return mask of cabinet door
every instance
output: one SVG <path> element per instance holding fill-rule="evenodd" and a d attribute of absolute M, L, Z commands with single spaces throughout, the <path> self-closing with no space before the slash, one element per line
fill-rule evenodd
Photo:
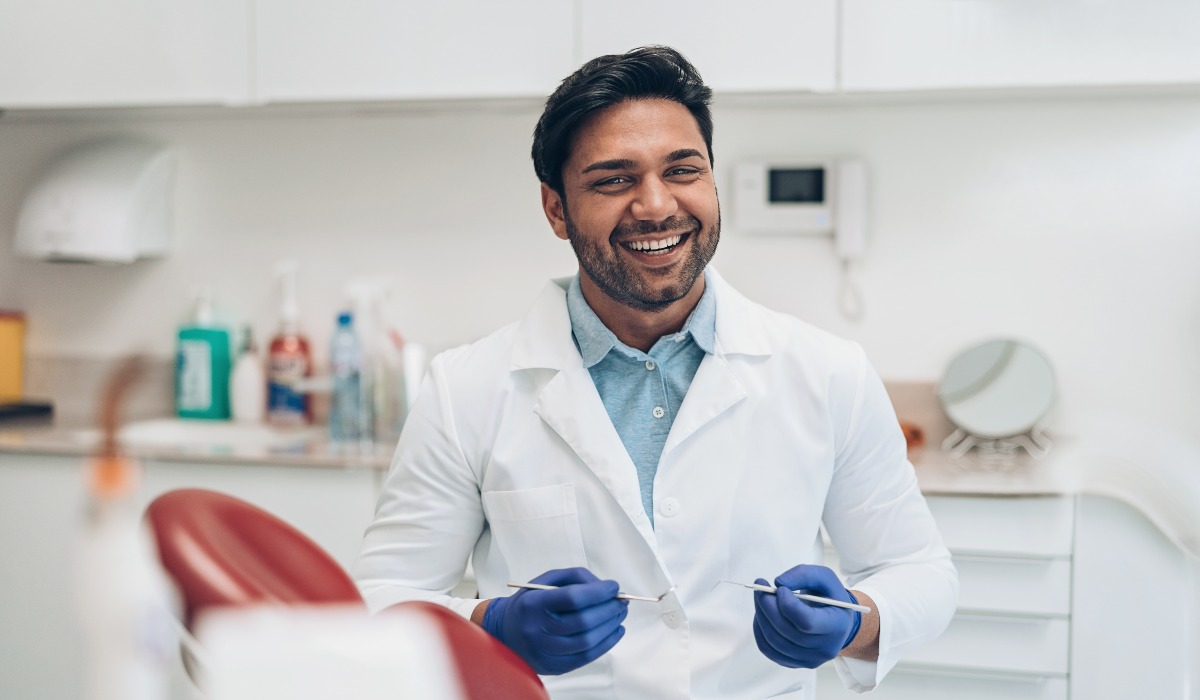
<path fill-rule="evenodd" d="M 842 88 L 849 91 L 1189 83 L 1200 79 L 1200 4 L 1190 0 L 1163 0 L 1149 5 L 1129 0 L 914 0 L 898 3 L 891 0 L 843 0 L 842 47 Z"/>
<path fill-rule="evenodd" d="M 76 562 L 78 540 L 84 524 L 85 506 L 83 463 L 79 458 L 7 454 L 0 455 L 0 563 L 3 573 L 0 583 L 0 698 L 80 698 L 84 696 L 83 677 L 85 654 L 78 616 Z"/>
<path fill-rule="evenodd" d="M 581 60 L 585 61 L 600 55 L 618 53 L 646 44 L 666 44 L 679 50 L 695 65 L 708 85 L 718 92 L 830 91 L 836 88 L 836 38 L 837 12 L 835 0 L 745 0 L 737 3 L 724 0 L 696 0 L 687 4 L 665 0 L 581 0 Z"/>
<path fill-rule="evenodd" d="M 358 555 L 364 533 L 373 518 L 376 498 L 372 475 L 369 470 L 347 470 L 307 467 L 285 467 L 269 465 L 199 464 L 156 462 L 147 464 L 142 491 L 145 504 L 161 493 L 177 488 L 204 488 L 219 491 L 247 501 L 281 518 L 301 531 L 329 553 L 348 571 Z"/>
<path fill-rule="evenodd" d="M 244 102 L 248 96 L 248 11 L 244 0 L 7 0 L 0 4 L 0 107 L 118 106 L 180 104 L 223 104 Z"/>
<path fill-rule="evenodd" d="M 545 96 L 575 67 L 573 57 L 574 4 L 557 0 L 511 0 L 503 3 L 484 0 L 453 0 L 420 3 L 367 0 L 350 3 L 322 0 L 298 3 L 287 0 L 259 0 L 255 3 L 257 95 L 262 102 L 528 96 Z"/>

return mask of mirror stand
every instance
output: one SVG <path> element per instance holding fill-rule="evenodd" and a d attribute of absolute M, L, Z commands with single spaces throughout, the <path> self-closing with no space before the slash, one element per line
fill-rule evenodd
<path fill-rule="evenodd" d="M 1032 457 L 1040 459 L 1048 455 L 1053 445 L 1047 436 L 1034 427 L 1026 433 L 1006 438 L 987 438 L 971 434 L 961 428 L 957 429 L 943 441 L 942 448 L 953 458 L 958 459 L 975 447 L 986 460 L 1007 461 L 1015 457 L 1019 448 L 1023 448 Z"/>

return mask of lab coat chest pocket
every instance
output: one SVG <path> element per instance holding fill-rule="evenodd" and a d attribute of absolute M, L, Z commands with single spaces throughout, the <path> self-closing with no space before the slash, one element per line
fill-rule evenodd
<path fill-rule="evenodd" d="M 486 492 L 482 494 L 485 513 L 495 541 L 508 565 L 509 577 L 517 581 L 528 581 L 549 570 L 573 567 L 586 567 L 587 563 L 573 484 L 561 484 L 530 489 Z"/>

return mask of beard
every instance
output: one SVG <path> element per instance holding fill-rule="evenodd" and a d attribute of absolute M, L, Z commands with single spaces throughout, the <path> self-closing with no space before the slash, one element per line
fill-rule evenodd
<path fill-rule="evenodd" d="M 618 303 L 640 311 L 660 311 L 686 296 L 715 254 L 720 237 L 720 221 L 719 204 L 716 222 L 708 230 L 702 230 L 702 223 L 695 216 L 669 218 L 661 222 L 641 222 L 616 226 L 608 237 L 607 246 L 582 234 L 573 222 L 564 199 L 563 210 L 568 239 L 582 269 L 604 294 Z M 659 270 L 644 270 L 622 255 L 620 241 L 633 234 L 665 233 L 676 232 L 686 235 L 679 245 L 689 245 L 684 258 L 675 265 Z M 657 279 L 663 284 L 651 284 Z"/>

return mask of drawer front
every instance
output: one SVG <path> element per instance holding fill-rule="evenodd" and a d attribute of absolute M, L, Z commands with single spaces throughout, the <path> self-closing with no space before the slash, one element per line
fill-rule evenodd
<path fill-rule="evenodd" d="M 1068 558 L 1072 552 L 1074 501 L 1069 497 L 938 497 L 927 498 L 931 510 L 947 546 L 952 552 L 959 553 Z"/>
<path fill-rule="evenodd" d="M 1070 614 L 1071 562 L 1063 560 L 1037 559 L 1014 559 L 962 556 L 955 556 L 954 562 L 958 572 L 960 587 L 959 608 L 965 610 L 1065 616 Z"/>
<path fill-rule="evenodd" d="M 817 697 L 821 700 L 861 700 L 865 697 L 875 700 L 1068 700 L 1068 682 L 1061 678 L 1030 678 L 1014 676 L 943 673 L 937 670 L 913 670 L 898 665 L 869 696 L 860 695 L 844 688 L 835 671 L 827 664 L 818 671 Z"/>
<path fill-rule="evenodd" d="M 1066 674 L 1068 670 L 1069 644 L 1069 622 L 1062 619 L 1015 618 L 978 616 L 960 613 L 952 621 L 942 636 L 905 657 L 906 662 L 925 666 L 933 665 L 949 669 L 975 669 L 987 671 L 1010 671 L 1024 673 Z"/>

